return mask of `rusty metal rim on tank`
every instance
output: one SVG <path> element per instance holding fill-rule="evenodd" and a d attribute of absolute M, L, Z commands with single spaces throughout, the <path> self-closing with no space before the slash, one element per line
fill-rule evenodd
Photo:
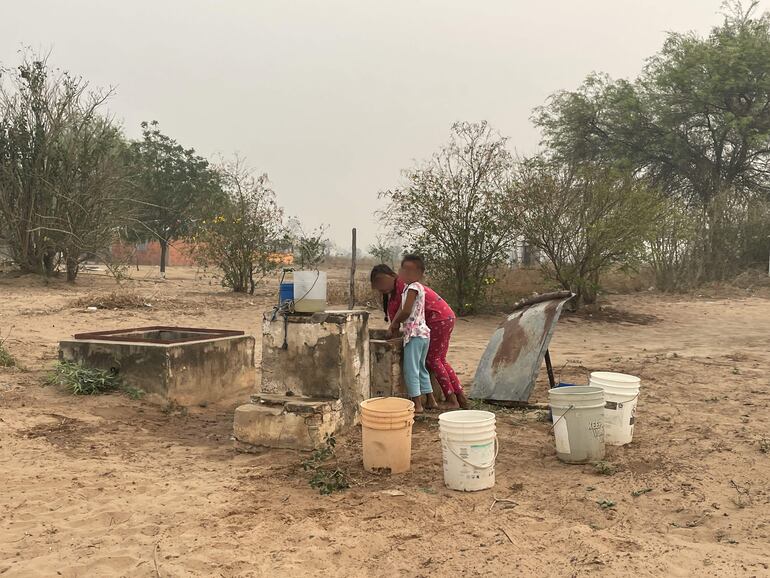
<path fill-rule="evenodd" d="M 168 326 L 148 326 L 144 327 L 81 333 L 73 335 L 74 340 L 95 340 L 119 342 L 147 343 L 169 345 L 173 344 L 229 337 L 245 336 L 245 331 L 203 328 L 192 328 Z M 174 339 L 162 339 L 129 337 L 125 334 L 148 333 L 154 331 L 169 331 L 181 333 L 194 333 L 198 335 Z"/>

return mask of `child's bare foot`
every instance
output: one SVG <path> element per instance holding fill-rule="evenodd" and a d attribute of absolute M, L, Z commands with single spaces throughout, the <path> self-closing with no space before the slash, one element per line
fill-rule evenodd
<path fill-rule="evenodd" d="M 470 405 L 468 400 L 462 391 L 461 393 L 456 394 L 456 398 L 459 404 L 459 406 L 463 409 L 468 409 Z"/>
<path fill-rule="evenodd" d="M 419 396 L 412 399 L 415 407 L 414 410 L 415 415 L 424 413 L 424 410 L 421 399 L 421 396 Z"/>
<path fill-rule="evenodd" d="M 446 400 L 442 407 L 443 409 L 448 410 L 459 409 L 460 405 L 458 402 L 456 395 L 453 393 L 446 396 Z"/>
<path fill-rule="evenodd" d="M 439 409 L 439 405 L 433 393 L 426 395 L 425 410 L 430 411 L 434 411 Z"/>

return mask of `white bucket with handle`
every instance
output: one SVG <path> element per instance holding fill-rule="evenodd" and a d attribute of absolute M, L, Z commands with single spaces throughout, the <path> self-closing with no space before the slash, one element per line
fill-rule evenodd
<path fill-rule="evenodd" d="M 467 410 L 441 413 L 439 417 L 439 430 L 442 446 L 445 485 L 450 489 L 462 491 L 476 491 L 491 488 L 495 483 L 495 462 L 499 448 L 497 439 L 494 413 L 485 411 Z"/>
<path fill-rule="evenodd" d="M 610 445 L 622 446 L 631 443 L 633 436 L 636 410 L 640 388 L 640 377 L 620 373 L 606 372 L 591 372 L 589 385 L 604 389 L 605 401 L 604 417 L 605 425 L 605 442 Z"/>
<path fill-rule="evenodd" d="M 604 426 L 604 409 L 605 403 L 603 390 L 599 387 L 572 386 L 549 389 L 549 399 L 552 415 L 557 458 L 566 463 L 578 464 L 595 462 L 603 459 L 605 455 Z"/>

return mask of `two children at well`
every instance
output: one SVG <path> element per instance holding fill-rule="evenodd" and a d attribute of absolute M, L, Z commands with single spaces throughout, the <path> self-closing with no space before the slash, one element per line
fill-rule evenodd
<path fill-rule="evenodd" d="M 406 255 L 402 261 L 398 275 L 388 266 L 383 264 L 375 266 L 371 273 L 371 285 L 383 294 L 383 307 L 390 325 L 389 335 L 402 334 L 404 343 L 404 377 L 408 393 L 415 405 L 415 413 L 422 413 L 426 410 L 438 409 L 439 405 L 433 393 L 430 374 L 434 376 L 441 387 L 446 402 L 445 409 L 467 408 L 468 403 L 456 374 L 446 358 L 456 317 L 449 304 L 434 291 L 422 283 L 425 272 L 425 262 L 419 255 Z"/>

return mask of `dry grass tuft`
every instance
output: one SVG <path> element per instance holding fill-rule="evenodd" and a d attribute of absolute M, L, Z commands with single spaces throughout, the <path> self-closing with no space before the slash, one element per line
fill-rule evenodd
<path fill-rule="evenodd" d="M 131 291 L 114 291 L 107 294 L 88 295 L 78 299 L 73 303 L 74 307 L 79 308 L 96 307 L 100 309 L 110 309 L 115 310 L 138 309 L 148 307 L 148 300 L 145 298 Z"/>

